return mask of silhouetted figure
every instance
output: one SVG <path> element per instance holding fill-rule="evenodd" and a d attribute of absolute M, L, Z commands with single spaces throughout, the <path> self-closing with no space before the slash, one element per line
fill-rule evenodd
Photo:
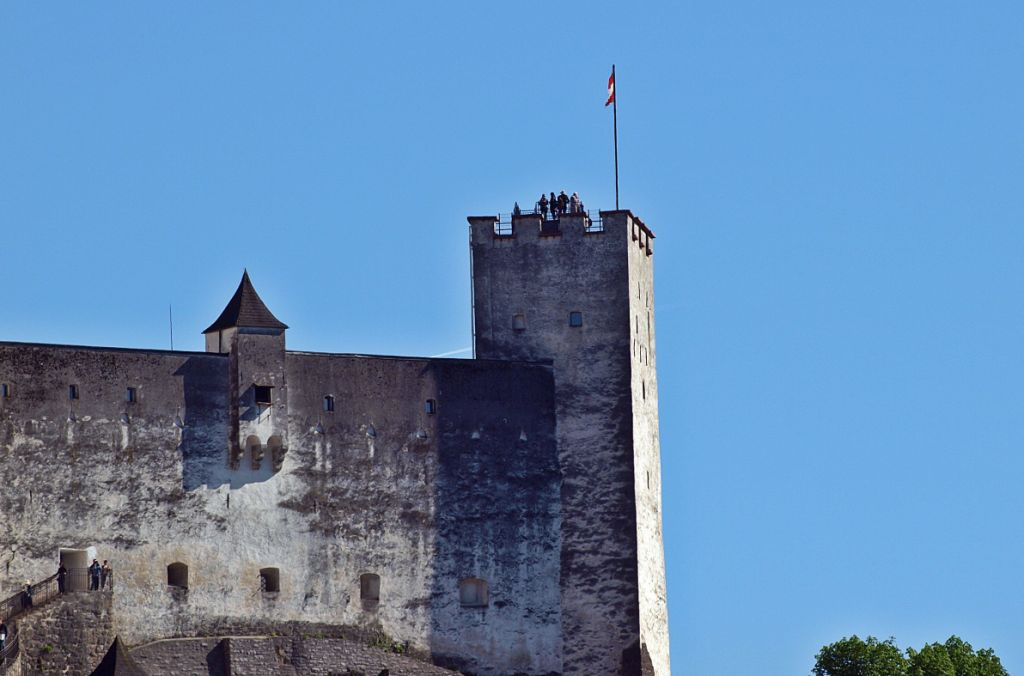
<path fill-rule="evenodd" d="M 513 216 L 517 216 L 521 215 L 521 210 L 519 206 L 517 200 L 514 204 L 513 212 Z"/>
<path fill-rule="evenodd" d="M 22 594 L 23 608 L 27 610 L 33 607 L 33 587 L 30 581 L 26 581 L 24 590 Z"/>
<path fill-rule="evenodd" d="M 558 203 L 559 213 L 563 215 L 567 213 L 567 210 L 569 199 L 563 189 L 558 196 Z"/>
<path fill-rule="evenodd" d="M 557 217 L 556 213 L 557 209 L 557 199 L 555 193 L 551 191 L 550 195 L 551 215 L 552 219 L 556 219 Z"/>
<path fill-rule="evenodd" d="M 0 653 L 1 655 L 6 645 L 6 641 L 8 633 L 7 625 L 0 620 Z"/>
<path fill-rule="evenodd" d="M 90 591 L 94 591 L 99 589 L 100 580 L 101 566 L 95 558 L 90 566 L 89 565 L 88 571 L 90 579 Z"/>
<path fill-rule="evenodd" d="M 542 218 L 547 219 L 548 207 L 549 202 L 543 192 L 538 203 L 542 217 Z"/>
<path fill-rule="evenodd" d="M 61 563 L 57 571 L 57 580 L 59 593 L 64 594 L 66 591 L 66 580 L 68 572 L 67 568 Z"/>

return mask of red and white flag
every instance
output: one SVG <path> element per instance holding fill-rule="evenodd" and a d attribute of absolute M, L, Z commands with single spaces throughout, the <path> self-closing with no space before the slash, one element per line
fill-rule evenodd
<path fill-rule="evenodd" d="M 608 83 L 608 97 L 606 101 L 605 106 L 612 104 L 615 100 L 615 79 L 614 68 L 609 78 Z"/>

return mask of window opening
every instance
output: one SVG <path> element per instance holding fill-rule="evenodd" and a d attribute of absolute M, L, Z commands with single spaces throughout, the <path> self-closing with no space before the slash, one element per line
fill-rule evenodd
<path fill-rule="evenodd" d="M 427 399 L 424 405 L 424 409 L 426 414 L 435 414 L 437 408 L 435 399 Z"/>
<path fill-rule="evenodd" d="M 645 401 L 646 398 L 646 390 L 645 381 L 642 381 L 642 396 Z"/>
<path fill-rule="evenodd" d="M 0 397 L 5 398 L 10 398 L 11 394 L 11 389 L 9 384 L 5 383 L 0 384 Z"/>
<path fill-rule="evenodd" d="M 256 385 L 254 387 L 255 401 L 257 405 L 266 406 L 270 406 L 272 403 L 272 386 L 264 386 Z"/>
<path fill-rule="evenodd" d="M 360 576 L 360 597 L 363 602 L 379 602 L 380 594 L 380 576 L 372 573 L 365 573 Z"/>
<path fill-rule="evenodd" d="M 125 401 L 128 403 L 135 403 L 137 398 L 137 393 L 136 388 L 132 387 L 127 387 L 125 394 Z"/>
<path fill-rule="evenodd" d="M 75 400 L 79 399 L 79 390 L 77 385 L 71 384 L 68 388 L 68 396 L 70 400 Z"/>
<path fill-rule="evenodd" d="M 525 330 L 526 326 L 525 321 L 525 314 L 519 313 L 514 315 L 513 320 L 513 329 L 517 331 L 521 331 Z"/>
<path fill-rule="evenodd" d="M 188 589 L 188 566 L 180 561 L 167 565 L 167 585 L 173 587 L 184 589 Z"/>
<path fill-rule="evenodd" d="M 582 313 L 578 311 L 573 311 L 569 313 L 569 327 L 581 327 L 583 323 Z"/>
<path fill-rule="evenodd" d="M 460 584 L 459 591 L 460 605 L 464 607 L 486 607 L 488 604 L 488 585 L 485 580 L 478 578 L 466 578 Z"/>
<path fill-rule="evenodd" d="M 326 412 L 333 412 L 335 409 L 335 399 L 333 395 L 326 395 L 323 399 L 323 410 Z"/>
<path fill-rule="evenodd" d="M 260 583 L 260 590 L 265 593 L 280 592 L 280 574 L 278 568 L 264 568 L 259 571 Z"/>

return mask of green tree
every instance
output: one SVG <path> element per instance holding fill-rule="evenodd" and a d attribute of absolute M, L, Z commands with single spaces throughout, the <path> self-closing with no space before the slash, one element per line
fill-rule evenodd
<path fill-rule="evenodd" d="M 975 652 L 971 645 L 954 635 L 948 638 L 944 645 L 954 667 L 956 676 L 1009 676 L 1007 672 L 992 649 L 982 649 Z"/>
<path fill-rule="evenodd" d="M 817 676 L 1009 676 L 992 649 L 983 649 L 976 652 L 971 645 L 954 635 L 943 644 L 937 643 L 927 644 L 919 651 L 908 649 L 905 658 L 892 638 L 882 642 L 870 636 L 864 641 L 855 635 L 823 647 L 817 655 L 813 673 Z"/>
<path fill-rule="evenodd" d="M 924 646 L 920 652 L 911 649 L 907 650 L 910 665 L 907 672 L 909 676 L 957 676 L 957 672 L 945 646 L 938 643 L 934 643 Z"/>
<path fill-rule="evenodd" d="M 817 655 L 813 673 L 817 676 L 904 676 L 907 672 L 908 663 L 892 638 L 882 642 L 870 635 L 865 641 L 854 635 L 823 647 Z"/>

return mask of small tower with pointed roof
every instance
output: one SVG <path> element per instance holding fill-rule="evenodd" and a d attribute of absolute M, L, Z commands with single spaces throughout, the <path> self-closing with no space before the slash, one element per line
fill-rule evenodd
<path fill-rule="evenodd" d="M 207 352 L 215 352 L 229 355 L 230 427 L 229 466 L 239 468 L 244 459 L 252 470 L 280 470 L 287 447 L 287 390 L 285 360 L 285 332 L 288 327 L 271 313 L 257 293 L 246 270 L 236 291 L 221 314 L 204 332 Z"/>

